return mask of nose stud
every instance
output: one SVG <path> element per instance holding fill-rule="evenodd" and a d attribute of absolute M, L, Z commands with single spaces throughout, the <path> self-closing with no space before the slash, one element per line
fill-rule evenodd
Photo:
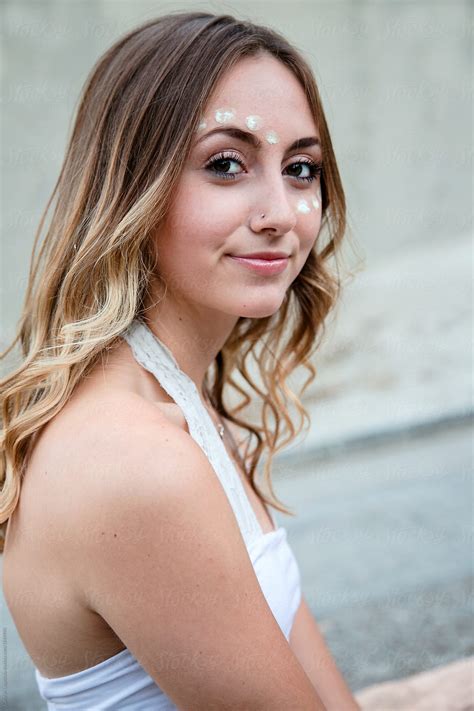
<path fill-rule="evenodd" d="M 262 220 L 265 216 L 265 214 L 261 214 L 261 215 Z"/>

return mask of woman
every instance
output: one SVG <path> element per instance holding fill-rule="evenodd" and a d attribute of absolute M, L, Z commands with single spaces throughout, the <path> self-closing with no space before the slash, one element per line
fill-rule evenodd
<path fill-rule="evenodd" d="M 16 341 L 21 340 L 25 360 L 2 384 L 4 475 L 0 519 L 7 523 L 3 587 L 16 627 L 35 665 L 38 685 L 50 708 L 87 709 L 358 709 L 301 595 L 299 571 L 283 527 L 278 527 L 266 504 L 289 512 L 255 485 L 256 466 L 266 453 L 265 476 L 271 492 L 271 455 L 297 433 L 286 408 L 290 397 L 304 418 L 307 414 L 285 381 L 298 364 L 312 369 L 308 358 L 337 294 L 338 283 L 325 264 L 344 236 L 345 198 L 317 88 L 308 65 L 281 36 L 264 27 L 209 13 L 177 13 L 156 19 L 127 34 L 101 57 L 85 86 L 59 180 L 40 224 L 37 241 L 53 196 L 57 203 L 42 248 L 35 259 Z M 261 404 L 260 420 L 252 424 L 236 413 L 250 401 L 245 382 Z M 245 400 L 239 408 L 224 404 L 224 386 L 232 386 Z M 251 376 L 247 356 L 254 356 L 261 383 Z M 322 248 L 320 230 L 326 221 L 330 238 Z"/>

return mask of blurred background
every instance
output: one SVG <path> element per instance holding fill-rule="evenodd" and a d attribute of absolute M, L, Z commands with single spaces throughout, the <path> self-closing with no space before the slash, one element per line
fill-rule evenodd
<path fill-rule="evenodd" d="M 274 473 L 276 495 L 296 513 L 294 519 L 277 514 L 278 522 L 285 525 L 301 570 L 303 591 L 341 671 L 364 709 L 473 709 L 472 675 L 473 635 L 472 543 L 472 354 L 472 2 L 306 1 L 169 2 L 133 0 L 2 0 L 3 58 L 1 305 L 0 349 L 10 343 L 20 314 L 35 229 L 58 175 L 79 91 L 95 61 L 121 34 L 152 17 L 176 10 L 209 10 L 266 24 L 284 33 L 310 61 L 320 89 L 347 198 L 351 238 L 346 263 L 355 269 L 331 318 L 323 344 L 314 359 L 318 376 L 304 396 L 312 422 L 309 432 L 277 458 Z M 36 690 L 32 666 L 2 598 L 1 697 L 9 709 L 34 711 L 45 708 Z"/>

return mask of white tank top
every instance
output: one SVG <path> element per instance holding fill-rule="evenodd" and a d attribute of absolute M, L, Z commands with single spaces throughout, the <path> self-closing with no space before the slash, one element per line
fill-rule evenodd
<path fill-rule="evenodd" d="M 272 513 L 275 530 L 264 533 L 251 505 L 239 475 L 191 378 L 181 370 L 169 348 L 158 339 L 144 323 L 135 320 L 123 335 L 130 346 L 137 361 L 157 378 L 160 384 L 183 412 L 190 434 L 207 456 L 226 493 L 239 525 L 251 561 L 265 598 L 285 637 L 289 639 L 292 624 L 301 600 L 301 586 L 299 567 L 287 539 L 287 530 L 282 525 L 278 527 Z M 35 675 L 40 694 L 47 703 L 48 710 L 65 709 L 72 711 L 126 710 L 131 711 L 169 711 L 177 708 L 128 650 L 124 649 L 117 654 L 85 670 L 61 677 L 46 678 L 35 668 Z"/>

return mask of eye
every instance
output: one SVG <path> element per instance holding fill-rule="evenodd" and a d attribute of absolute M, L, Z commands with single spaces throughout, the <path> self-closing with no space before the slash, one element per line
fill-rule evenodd
<path fill-rule="evenodd" d="M 244 169 L 245 167 L 239 155 L 233 152 L 222 152 L 215 156 L 205 165 L 205 169 L 215 176 L 227 180 L 235 180 L 236 176 L 244 172 L 236 169 L 236 165 Z M 288 166 L 286 169 L 290 176 L 298 181 L 310 183 L 320 175 L 322 170 L 322 162 L 318 163 L 310 160 L 300 160 Z"/>
<path fill-rule="evenodd" d="M 231 164 L 236 164 L 243 168 L 245 168 L 240 158 L 237 154 L 229 152 L 230 153 L 221 153 L 214 157 L 205 165 L 205 169 L 217 176 L 227 180 L 235 180 L 235 176 L 241 174 L 235 170 L 235 165 L 233 169 Z"/>
<path fill-rule="evenodd" d="M 293 177 L 297 180 L 302 181 L 311 182 L 317 178 L 322 173 L 322 162 L 318 163 L 310 160 L 301 160 L 289 165 L 286 170 L 290 172 L 291 177 Z"/>

